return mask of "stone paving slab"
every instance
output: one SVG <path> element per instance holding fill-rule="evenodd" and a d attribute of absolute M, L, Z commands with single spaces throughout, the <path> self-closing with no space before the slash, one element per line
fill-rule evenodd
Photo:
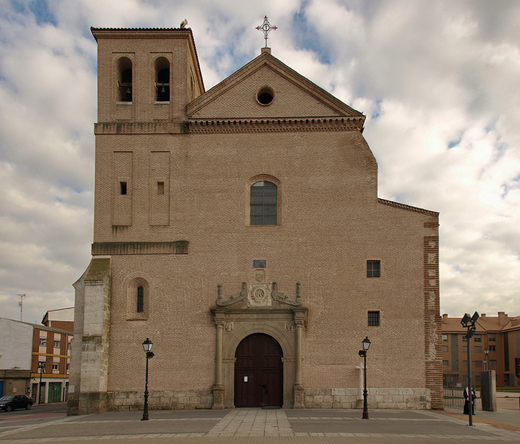
<path fill-rule="evenodd" d="M 183 444 L 206 444 L 235 443 L 256 444 L 359 443 L 416 444 L 439 443 L 516 443 L 520 443 L 520 431 L 502 428 L 490 423 L 476 423 L 474 427 L 467 426 L 467 418 L 449 412 L 385 410 L 371 411 L 369 420 L 361 419 L 361 410 L 285 410 L 236 409 L 219 411 L 150 411 L 150 421 L 141 421 L 142 414 L 138 412 L 112 413 L 71 417 L 28 424 L 18 422 L 19 427 L 0 428 L 0 444 L 21 444 L 54 442 L 59 443 L 75 443 L 82 441 L 117 444 L 131 442 L 162 444 L 166 443 Z"/>

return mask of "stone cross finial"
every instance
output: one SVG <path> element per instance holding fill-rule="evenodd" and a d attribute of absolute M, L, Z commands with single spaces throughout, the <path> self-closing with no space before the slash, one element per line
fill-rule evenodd
<path fill-rule="evenodd" d="M 256 27 L 256 30 L 261 30 L 264 34 L 265 44 L 266 49 L 267 45 L 268 35 L 271 30 L 276 30 L 277 28 L 276 26 L 272 26 L 269 22 L 267 16 L 264 16 L 264 20 L 262 24 L 262 25 Z"/>

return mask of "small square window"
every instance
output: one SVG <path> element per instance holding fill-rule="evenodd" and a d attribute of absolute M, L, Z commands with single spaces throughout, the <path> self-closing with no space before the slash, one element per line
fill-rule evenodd
<path fill-rule="evenodd" d="M 55 348 L 59 349 L 61 346 L 61 342 L 59 340 L 55 340 L 54 343 L 54 348 Z"/>
<path fill-rule="evenodd" d="M 368 326 L 380 326 L 380 312 L 378 311 L 369 311 L 368 314 Z"/>
<path fill-rule="evenodd" d="M 475 346 L 474 348 L 474 352 L 477 353 L 481 353 L 482 351 L 482 346 Z"/>
<path fill-rule="evenodd" d="M 445 367 L 449 367 L 449 361 L 447 360 L 443 360 L 443 366 Z"/>
<path fill-rule="evenodd" d="M 39 344 L 41 346 L 46 346 L 47 344 L 47 338 L 45 337 L 40 337 Z"/>
<path fill-rule="evenodd" d="M 448 335 L 446 334 L 442 334 L 442 342 L 448 342 Z"/>
<path fill-rule="evenodd" d="M 53 363 L 53 370 L 59 370 L 59 363 Z"/>
<path fill-rule="evenodd" d="M 449 347 L 447 346 L 442 346 L 442 350 L 443 352 L 447 352 L 449 351 Z"/>
<path fill-rule="evenodd" d="M 496 334 L 489 334 L 489 341 L 492 342 L 496 342 Z"/>
<path fill-rule="evenodd" d="M 489 351 L 494 352 L 496 351 L 496 346 L 492 345 L 493 346 L 489 346 Z"/>
<path fill-rule="evenodd" d="M 474 338 L 474 342 L 480 342 L 478 343 L 482 342 L 482 336 L 480 335 L 475 335 Z"/>
<path fill-rule="evenodd" d="M 380 276 L 380 261 L 378 260 L 370 260 L 368 261 L 367 262 L 367 278 L 381 277 Z"/>

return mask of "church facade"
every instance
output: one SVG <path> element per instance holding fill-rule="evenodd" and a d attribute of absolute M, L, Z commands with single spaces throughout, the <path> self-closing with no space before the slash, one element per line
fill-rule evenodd
<path fill-rule="evenodd" d="M 73 342 L 68 414 L 79 414 L 142 408 L 146 360 L 141 343 L 150 338 L 155 356 L 149 362 L 150 409 L 262 407 L 305 408 L 359 408 L 362 404 L 363 362 L 358 353 L 366 336 L 372 342 L 366 358 L 369 408 L 442 408 L 441 320 L 439 314 L 438 213 L 381 199 L 377 195 L 377 163 L 362 134 L 365 117 L 275 58 L 266 47 L 258 57 L 206 92 L 191 29 L 91 29 L 98 44 L 98 121 L 95 125 L 96 154 L 94 238 L 91 264 L 76 284 L 75 334 Z"/>

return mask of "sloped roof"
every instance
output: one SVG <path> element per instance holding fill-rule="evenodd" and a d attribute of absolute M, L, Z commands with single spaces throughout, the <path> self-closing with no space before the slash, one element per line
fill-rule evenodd
<path fill-rule="evenodd" d="M 510 321 L 503 327 L 502 331 L 520 330 L 520 316 L 518 316 L 510 319 Z"/>
<path fill-rule="evenodd" d="M 263 53 L 187 105 L 188 116 L 193 119 L 202 118 L 216 119 L 223 118 L 254 118 L 327 117 L 341 117 L 348 120 L 357 120 L 356 126 L 362 128 L 365 118 L 363 114 L 352 108 L 283 63 L 268 52 Z M 263 107 L 254 102 L 254 96 L 260 88 L 267 86 L 269 81 L 277 83 L 281 91 L 275 99 L 272 107 Z M 232 104 L 237 97 L 244 98 L 244 91 L 237 92 L 244 87 L 251 98 L 251 108 Z M 299 101 L 306 101 L 309 103 L 295 103 L 295 99 Z M 290 90 L 284 97 L 284 89 Z M 287 110 L 296 114 L 290 115 Z M 298 116 L 298 109 L 302 111 Z"/>
<path fill-rule="evenodd" d="M 38 329 L 46 331 L 59 333 L 64 334 L 71 336 L 73 335 L 73 332 L 66 330 L 59 329 L 45 326 L 45 325 L 31 323 L 12 319 L 0 317 L 0 321 L 1 320 L 8 322 L 12 322 L 21 324 L 31 326 Z"/>

